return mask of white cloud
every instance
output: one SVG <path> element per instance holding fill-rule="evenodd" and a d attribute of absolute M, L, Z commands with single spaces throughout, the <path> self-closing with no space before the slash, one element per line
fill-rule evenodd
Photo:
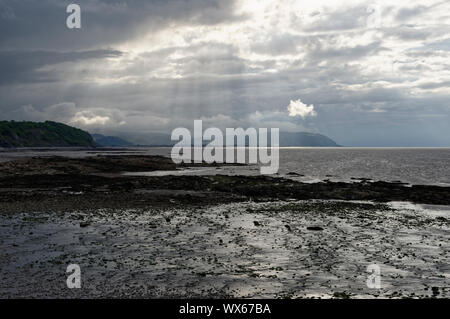
<path fill-rule="evenodd" d="M 314 105 L 309 105 L 309 106 L 305 104 L 299 99 L 297 100 L 291 100 L 289 106 L 287 107 L 289 114 L 290 117 L 301 116 L 303 119 L 309 116 L 313 117 L 317 115 L 317 114 L 314 110 Z"/>
<path fill-rule="evenodd" d="M 108 116 L 102 116 L 96 115 L 88 111 L 82 111 L 76 113 L 70 122 L 80 124 L 84 126 L 89 125 L 104 125 L 111 120 Z"/>

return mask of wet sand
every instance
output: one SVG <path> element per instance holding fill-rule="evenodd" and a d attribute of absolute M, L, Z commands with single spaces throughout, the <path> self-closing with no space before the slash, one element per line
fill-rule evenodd
<path fill-rule="evenodd" d="M 406 209 L 395 209 L 385 204 L 339 202 L 333 201 L 295 201 L 293 202 L 235 203 L 192 209 L 104 209 L 63 213 L 29 212 L 0 217 L 2 257 L 0 263 L 1 274 L 0 297 L 143 297 L 160 298 L 187 297 L 215 298 L 219 297 L 270 298 L 348 297 L 353 298 L 450 297 L 450 247 L 448 242 L 450 231 L 450 221 L 439 215 L 430 217 L 417 207 Z M 65 281 L 67 264 L 79 264 L 82 272 L 82 289 L 67 289 Z M 371 289 L 366 286 L 367 277 L 366 266 L 377 263 L 381 268 L 381 289 Z"/>
<path fill-rule="evenodd" d="M 174 166 L 162 157 L 139 157 L 106 158 L 100 157 L 70 160 L 66 158 L 28 159 L 0 164 L 0 298 L 19 297 L 128 297 L 172 298 L 176 297 L 319 298 L 448 298 L 450 294 L 450 208 L 439 204 L 449 205 L 449 189 L 444 187 L 422 186 L 407 187 L 398 183 L 370 182 L 305 184 L 286 179 L 260 176 L 122 176 L 123 171 L 173 170 Z M 66 269 L 68 264 L 79 264 L 82 272 L 82 289 L 68 289 Z M 367 288 L 366 281 L 369 273 L 365 270 L 370 263 L 381 266 L 381 289 Z M 414 205 L 404 201 L 436 205 L 432 206 Z"/>

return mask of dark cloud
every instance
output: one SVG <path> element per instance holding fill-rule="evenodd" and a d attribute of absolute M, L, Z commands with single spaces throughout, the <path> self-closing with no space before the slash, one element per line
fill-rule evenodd
<path fill-rule="evenodd" d="M 423 14 L 427 11 L 428 7 L 427 7 L 423 5 L 419 5 L 412 8 L 401 8 L 398 12 L 396 16 L 397 20 L 403 21 L 407 20 L 411 18 L 419 16 Z"/>
<path fill-rule="evenodd" d="M 366 26 L 366 22 L 369 15 L 368 10 L 369 4 L 357 5 L 359 6 L 347 7 L 343 6 L 336 10 L 332 10 L 324 8 L 322 11 L 317 11 L 312 15 L 317 19 L 311 24 L 303 27 L 305 30 L 310 32 L 339 31 L 351 30 Z"/>
<path fill-rule="evenodd" d="M 450 51 L 450 38 L 449 38 L 436 42 L 431 43 L 425 46 L 427 48 L 435 50 Z"/>
<path fill-rule="evenodd" d="M 141 36 L 144 32 L 157 31 L 168 26 L 214 24 L 241 18 L 233 14 L 234 1 L 206 0 L 82 0 L 75 2 L 81 6 L 81 17 L 82 25 L 81 29 L 67 29 L 66 24 L 67 15 L 65 7 L 74 1 L 60 0 L 25 0 L 21 1 L 7 0 L 2 0 L 2 13 L 0 21 L 0 48 L 40 50 L 83 50 L 114 45 L 122 41 Z"/>
<path fill-rule="evenodd" d="M 51 71 L 41 70 L 42 67 L 54 65 L 66 62 L 74 62 L 91 59 L 98 59 L 108 57 L 116 57 L 121 55 L 121 52 L 116 50 L 91 50 L 93 51 L 71 52 L 34 51 L 0 51 L 0 68 L 2 71 L 0 77 L 0 85 L 9 85 L 17 83 L 44 82 L 53 82 L 59 80 L 57 74 Z"/>
<path fill-rule="evenodd" d="M 428 89 L 445 88 L 449 88 L 450 86 L 450 81 L 444 81 L 440 82 L 430 82 L 419 85 L 420 88 L 424 89 Z"/>

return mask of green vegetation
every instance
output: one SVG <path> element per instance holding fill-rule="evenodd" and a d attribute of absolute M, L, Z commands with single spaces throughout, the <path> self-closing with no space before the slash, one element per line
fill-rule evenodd
<path fill-rule="evenodd" d="M 60 123 L 51 121 L 41 122 L 35 122 L 23 121 L 19 122 L 13 121 L 0 121 L 0 147 L 67 147 L 71 146 L 94 147 L 96 144 L 91 136 L 88 132 Z"/>

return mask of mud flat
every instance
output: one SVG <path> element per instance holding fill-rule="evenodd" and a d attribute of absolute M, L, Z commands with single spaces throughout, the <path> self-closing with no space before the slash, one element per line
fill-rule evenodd
<path fill-rule="evenodd" d="M 427 215 L 420 208 L 394 209 L 388 204 L 315 201 L 233 203 L 185 209 L 105 209 L 74 211 L 64 213 L 30 212 L 0 216 L 2 258 L 0 262 L 1 274 L 0 297 L 210 297 L 281 298 L 353 298 L 450 297 L 449 243 L 450 221 L 441 215 Z M 65 285 L 67 264 L 79 264 L 82 271 L 82 289 L 68 289 Z M 378 264 L 381 268 L 381 289 L 369 289 L 366 285 L 368 274 L 365 268 L 370 264 Z"/>
<path fill-rule="evenodd" d="M 72 159 L 56 157 L 24 159 L 0 164 L 0 297 L 140 297 L 169 298 L 176 297 L 317 298 L 448 298 L 450 294 L 450 206 L 449 188 L 434 186 L 406 186 L 399 183 L 373 182 L 338 183 L 328 182 L 305 184 L 286 179 L 260 176 L 122 176 L 121 172 L 183 169 L 165 158 L 133 155 Z M 66 285 L 66 266 L 78 263 L 82 272 L 82 289 L 68 289 Z M 367 267 L 372 263 L 381 267 L 381 289 L 367 288 Z"/>

